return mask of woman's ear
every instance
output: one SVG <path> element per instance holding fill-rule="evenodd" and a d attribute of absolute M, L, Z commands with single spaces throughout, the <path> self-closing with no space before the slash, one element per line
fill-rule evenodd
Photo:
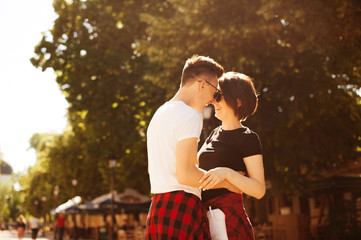
<path fill-rule="evenodd" d="M 241 103 L 240 99 L 237 99 L 237 106 L 238 108 L 241 107 L 242 103 Z"/>

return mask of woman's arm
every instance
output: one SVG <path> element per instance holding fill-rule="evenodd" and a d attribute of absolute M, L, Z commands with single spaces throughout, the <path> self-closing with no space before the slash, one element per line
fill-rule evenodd
<path fill-rule="evenodd" d="M 247 168 L 248 176 L 244 176 L 241 174 L 229 168 L 222 167 L 218 168 L 212 169 L 205 174 L 200 180 L 201 185 L 200 186 L 201 188 L 206 190 L 214 187 L 218 184 L 224 180 L 226 180 L 233 185 L 243 192 L 258 199 L 262 198 L 265 193 L 265 183 L 264 174 L 263 159 L 261 154 L 244 158 L 244 162 Z"/>
<path fill-rule="evenodd" d="M 239 194 L 242 193 L 238 188 L 225 179 L 225 180 L 219 182 L 219 183 L 212 187 L 214 189 L 221 188 L 225 188 L 232 192 L 239 193 Z M 207 146 L 207 144 L 205 141 L 201 148 L 198 152 L 197 157 L 197 165 L 199 165 L 199 157 L 200 153 L 204 151 Z M 243 174 L 245 174 L 244 172 Z M 201 184 L 201 181 L 200 182 Z"/>
<path fill-rule="evenodd" d="M 225 179 L 224 180 L 212 187 L 212 189 L 226 188 L 227 189 L 232 192 L 239 194 L 243 193 L 235 186 Z"/>

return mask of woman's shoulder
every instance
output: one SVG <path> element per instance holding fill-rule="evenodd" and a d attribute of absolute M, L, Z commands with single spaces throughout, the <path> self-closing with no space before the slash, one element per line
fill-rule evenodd
<path fill-rule="evenodd" d="M 214 138 L 218 135 L 219 130 L 221 126 L 217 126 L 219 127 L 214 128 L 208 136 L 205 141 L 207 144 Z"/>
<path fill-rule="evenodd" d="M 258 142 L 260 141 L 259 136 L 256 132 L 247 127 L 245 127 L 245 129 L 242 135 L 243 135 L 243 139 L 244 137 L 247 141 Z"/>

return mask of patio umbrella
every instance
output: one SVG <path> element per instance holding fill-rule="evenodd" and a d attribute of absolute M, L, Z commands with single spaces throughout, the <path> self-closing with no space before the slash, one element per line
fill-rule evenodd
<path fill-rule="evenodd" d="M 55 209 L 55 213 L 65 212 L 66 210 L 70 210 L 75 209 L 77 205 L 81 202 L 81 197 L 79 196 L 77 196 L 72 199 L 70 199 L 66 202 L 60 205 Z"/>
<path fill-rule="evenodd" d="M 107 194 L 102 195 L 98 197 L 87 203 L 86 202 L 86 207 L 89 208 L 99 208 L 100 205 L 106 204 L 110 204 L 111 202 L 112 195 L 111 193 L 107 193 Z M 114 191 L 114 202 L 119 202 L 119 197 L 117 195 L 116 191 Z"/>

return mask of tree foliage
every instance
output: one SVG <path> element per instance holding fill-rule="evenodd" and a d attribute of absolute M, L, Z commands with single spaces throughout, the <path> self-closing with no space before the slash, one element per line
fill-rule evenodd
<path fill-rule="evenodd" d="M 0 182 L 0 221 L 4 221 L 15 220 L 18 215 L 24 211 L 24 194 L 20 191 L 15 190 L 13 187 L 14 182 L 15 181 L 11 180 L 10 181 L 3 183 L 5 182 Z M 14 176 L 14 179 L 18 177 Z"/>
<path fill-rule="evenodd" d="M 174 0 L 163 2 L 163 6 L 168 10 L 162 10 L 159 14 L 145 13 L 141 17 L 148 25 L 146 38 L 142 40 L 139 49 L 147 54 L 151 60 L 164 65 L 164 78 L 159 79 L 155 76 L 156 81 L 169 85 L 173 89 L 177 87 L 174 77 L 179 75 L 182 64 L 187 57 L 195 53 L 211 56 L 223 64 L 226 70 L 242 72 L 253 77 L 260 96 L 260 105 L 257 114 L 245 123 L 259 133 L 263 146 L 267 178 L 272 180 L 275 187 L 284 190 L 302 190 L 306 180 L 317 176 L 330 168 L 339 168 L 343 161 L 355 158 L 356 147 L 360 146 L 361 126 L 361 109 L 358 101 L 359 97 L 356 92 L 361 86 L 360 70 L 361 53 L 359 43 L 361 39 L 361 7 L 358 1 L 282 1 L 278 0 L 268 1 L 196 1 L 198 2 Z M 168 11 L 173 14 L 161 14 Z"/>
<path fill-rule="evenodd" d="M 151 66 L 147 58 L 135 50 L 136 44 L 135 40 L 143 34 L 145 24 L 139 21 L 139 9 L 138 4 L 143 5 L 142 1 L 67 1 L 55 0 L 54 5 L 55 12 L 59 15 L 52 30 L 44 35 L 43 39 L 35 49 L 36 56 L 31 59 L 32 63 L 43 70 L 51 67 L 57 75 L 57 81 L 69 104 L 68 117 L 70 126 L 68 131 L 54 139 L 48 153 L 49 173 L 61 189 L 71 189 L 70 179 L 74 178 L 78 179 L 77 193 L 88 198 L 94 197 L 105 192 L 109 191 L 110 171 L 108 167 L 108 160 L 113 159 L 118 160 L 115 181 L 118 191 L 128 187 L 133 187 L 144 193 L 149 193 L 149 184 L 145 181 L 147 177 L 147 165 L 145 139 L 146 126 L 157 104 L 164 100 L 163 94 L 164 90 L 154 87 L 151 82 L 142 80 L 145 73 Z"/>
<path fill-rule="evenodd" d="M 58 16 L 52 28 L 35 48 L 35 56 L 31 60 L 34 66 L 45 70 L 50 67 L 57 75 L 56 81 L 69 103 L 68 115 L 69 127 L 63 134 L 50 137 L 42 136 L 37 144 L 33 145 L 39 155 L 38 171 L 32 171 L 32 181 L 48 182 L 47 190 L 50 198 L 52 188 L 57 185 L 61 190 L 60 198 L 71 197 L 74 192 L 88 199 L 109 191 L 110 171 L 107 164 L 109 159 L 117 159 L 115 187 L 119 192 L 125 187 L 133 187 L 144 193 L 149 193 L 145 135 L 148 123 L 155 110 L 177 90 L 183 65 L 186 59 L 194 54 L 210 56 L 222 64 L 227 71 L 237 71 L 252 76 L 261 97 L 258 112 L 245 123 L 260 135 L 263 146 L 267 178 L 280 190 L 302 190 L 305 181 L 316 176 L 329 168 L 339 167 L 343 161 L 353 158 L 361 137 L 361 110 L 356 90 L 361 87 L 361 53 L 359 45 L 361 34 L 361 7 L 357 0 L 332 1 L 236 0 L 223 1 L 215 0 L 183 1 L 178 0 L 156 1 L 134 0 L 115 1 L 107 0 L 70 1 L 54 0 L 54 8 Z M 71 185 L 71 178 L 77 178 L 78 184 L 74 190 Z"/>

